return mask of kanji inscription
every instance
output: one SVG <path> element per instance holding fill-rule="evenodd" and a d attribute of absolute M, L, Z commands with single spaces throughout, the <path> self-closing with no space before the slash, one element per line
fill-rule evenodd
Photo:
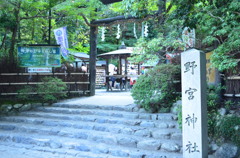
<path fill-rule="evenodd" d="M 181 54 L 182 84 L 182 117 L 183 123 L 182 121 L 183 141 L 183 158 L 207 158 L 208 154 L 208 146 L 207 125 L 206 90 L 206 60 L 205 53 L 198 51 L 200 50 L 192 49 L 187 51 L 186 51 Z"/>

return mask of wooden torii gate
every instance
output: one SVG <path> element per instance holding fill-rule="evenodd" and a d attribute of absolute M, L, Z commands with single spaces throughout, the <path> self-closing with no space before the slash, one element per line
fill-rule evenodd
<path fill-rule="evenodd" d="M 147 15 L 146 17 L 139 19 L 135 17 L 131 16 L 118 16 L 104 19 L 91 21 L 91 23 L 87 25 L 91 26 L 90 27 L 90 53 L 89 70 L 90 74 L 89 78 L 90 84 L 90 96 L 94 96 L 95 94 L 96 76 L 96 66 L 97 48 L 97 38 L 98 26 L 107 26 L 112 25 L 116 23 L 124 22 L 129 21 L 137 21 L 139 22 L 144 21 L 150 18 L 155 17 L 160 15 L 160 17 L 165 10 L 165 6 L 166 0 L 160 0 L 158 1 L 162 1 L 165 3 L 159 3 L 164 5 L 159 5 L 158 12 L 155 13 L 157 14 L 151 15 Z M 109 4 L 122 1 L 123 0 L 100 0 L 102 3 L 106 5 Z M 87 21 L 86 18 L 85 21 Z"/>

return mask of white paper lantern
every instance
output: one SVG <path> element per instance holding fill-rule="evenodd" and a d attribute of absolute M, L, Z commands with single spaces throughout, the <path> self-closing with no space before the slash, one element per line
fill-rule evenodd
<path fill-rule="evenodd" d="M 148 27 L 147 23 L 145 23 L 144 30 L 144 37 L 147 37 L 148 35 Z"/>
<path fill-rule="evenodd" d="M 117 34 L 116 38 L 119 39 L 120 39 L 120 30 L 121 32 L 120 28 L 120 24 L 118 24 L 117 29 Z"/>
<path fill-rule="evenodd" d="M 102 27 L 102 31 L 101 40 L 104 41 L 105 41 L 105 27 Z"/>
<path fill-rule="evenodd" d="M 134 37 L 137 39 L 138 38 L 136 32 L 136 26 L 134 22 L 133 34 L 134 32 Z"/>

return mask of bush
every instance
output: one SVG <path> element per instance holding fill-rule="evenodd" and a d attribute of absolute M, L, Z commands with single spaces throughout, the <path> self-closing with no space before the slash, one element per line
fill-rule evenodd
<path fill-rule="evenodd" d="M 240 146 L 240 117 L 236 116 L 224 116 L 224 117 L 220 119 L 221 120 L 217 123 L 216 132 L 216 138 L 218 138 L 218 140 L 226 141 L 230 141 L 234 143 L 239 146 Z"/>
<path fill-rule="evenodd" d="M 67 85 L 60 79 L 52 77 L 44 77 L 42 80 L 43 84 L 38 85 L 37 88 L 37 92 L 39 97 L 41 97 L 38 99 L 41 99 L 42 103 L 51 103 L 55 102 L 59 99 L 65 97 L 66 97 L 66 93 Z"/>
<path fill-rule="evenodd" d="M 35 91 L 35 89 L 33 87 L 29 86 L 25 86 L 25 87 L 17 91 L 19 94 L 17 95 L 17 99 L 22 102 L 24 103 L 31 102 L 34 98 L 33 94 L 28 94 Z"/>
<path fill-rule="evenodd" d="M 182 105 L 180 105 L 177 110 L 178 113 L 177 114 L 178 119 L 177 120 L 179 127 L 178 125 L 179 129 L 182 129 Z"/>
<path fill-rule="evenodd" d="M 224 88 L 220 85 L 217 86 L 213 85 L 208 85 L 207 90 L 207 108 L 208 114 L 208 134 L 210 138 L 213 138 L 215 136 L 216 132 L 216 126 L 217 122 L 218 110 L 220 107 L 221 104 L 220 91 Z"/>
<path fill-rule="evenodd" d="M 150 70 L 145 74 L 139 77 L 131 92 L 134 100 L 138 104 L 146 110 L 152 112 L 157 112 L 162 108 L 170 108 L 175 100 L 179 95 L 175 92 L 177 92 L 177 87 L 175 81 L 180 79 L 181 72 L 180 67 L 179 65 L 166 64 L 162 64 L 162 65 L 157 66 Z"/>

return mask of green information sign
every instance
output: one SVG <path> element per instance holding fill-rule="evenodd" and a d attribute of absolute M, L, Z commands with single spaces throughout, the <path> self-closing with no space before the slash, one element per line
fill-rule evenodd
<path fill-rule="evenodd" d="M 18 47 L 18 58 L 20 62 L 20 66 L 23 67 L 60 67 L 61 65 L 61 59 L 60 46 L 25 46 L 21 47 Z"/>

